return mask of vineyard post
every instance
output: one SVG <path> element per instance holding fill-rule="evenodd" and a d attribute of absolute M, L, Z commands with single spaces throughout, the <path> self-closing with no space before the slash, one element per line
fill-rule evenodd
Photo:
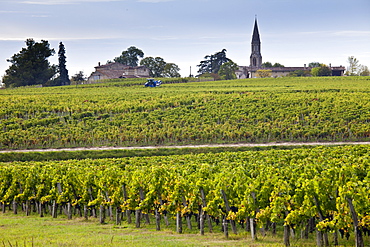
<path fill-rule="evenodd" d="M 200 233 L 202 235 L 204 235 L 204 222 L 205 218 L 204 211 L 201 206 L 200 209 L 200 214 L 199 218 L 200 224 L 199 223 Z"/>
<path fill-rule="evenodd" d="M 71 220 L 72 218 L 72 207 L 70 202 L 68 202 L 67 205 L 67 214 L 68 220 Z"/>
<path fill-rule="evenodd" d="M 94 201 L 94 198 L 92 194 L 92 188 L 90 187 L 89 186 L 88 191 L 90 196 L 90 200 L 93 201 Z M 92 206 L 92 215 L 95 219 L 97 217 L 96 210 L 95 206 Z"/>
<path fill-rule="evenodd" d="M 113 211 L 111 203 L 110 205 L 111 200 L 107 191 L 105 191 L 106 202 L 107 200 L 109 203 L 108 212 L 109 217 L 110 215 L 110 220 L 113 220 Z"/>
<path fill-rule="evenodd" d="M 132 223 L 131 216 L 131 211 L 128 209 L 125 211 L 127 219 L 127 223 L 131 224 Z M 122 188 L 124 199 L 125 203 L 128 199 L 126 188 L 126 185 L 124 184 L 123 183 Z"/>
<path fill-rule="evenodd" d="M 319 201 L 316 195 L 317 194 L 313 195 L 314 201 L 319 217 L 320 222 L 324 221 L 325 219 L 321 209 Z M 318 236 L 322 238 L 323 243 L 325 246 L 329 246 L 329 242 L 327 233 L 326 232 L 322 232 L 322 233 L 318 235 Z"/>
<path fill-rule="evenodd" d="M 189 230 L 192 230 L 192 226 L 190 217 L 191 217 L 190 215 L 186 213 L 186 214 L 185 218 L 186 216 L 187 225 Z M 184 208 L 187 207 L 187 203 L 185 199 L 184 195 L 182 195 L 182 201 Z"/>
<path fill-rule="evenodd" d="M 177 233 L 180 233 L 181 235 L 182 231 L 182 221 L 181 212 L 179 211 L 177 211 L 176 216 L 176 229 Z"/>
<path fill-rule="evenodd" d="M 290 235 L 290 229 L 289 225 L 285 224 L 284 225 L 284 245 L 287 247 L 291 246 L 290 245 L 290 239 L 289 241 Z"/>
<path fill-rule="evenodd" d="M 52 209 L 52 216 L 53 218 L 57 218 L 57 205 L 56 200 L 53 200 Z"/>
<path fill-rule="evenodd" d="M 213 229 L 211 220 L 209 216 L 206 212 L 203 211 L 203 208 L 207 205 L 206 202 L 204 190 L 203 188 L 200 188 L 200 192 L 202 200 L 202 204 L 203 204 L 202 212 L 205 216 L 208 223 L 209 231 L 211 234 L 213 230 Z M 204 227 L 204 222 L 203 223 L 203 229 Z M 204 217 L 203 220 L 204 221 Z M 204 229 L 203 230 L 204 232 Z"/>
<path fill-rule="evenodd" d="M 100 207 L 99 213 L 100 217 L 99 220 L 100 224 L 104 224 L 105 222 L 105 208 L 103 204 L 101 204 Z"/>
<path fill-rule="evenodd" d="M 357 213 L 354 207 L 352 200 L 352 198 L 346 198 L 351 212 L 353 222 L 355 238 L 355 246 L 358 247 L 364 247 L 364 243 L 363 239 L 362 232 L 359 228 L 358 223 L 359 225 Z"/>
<path fill-rule="evenodd" d="M 160 231 L 160 215 L 157 205 L 155 208 L 155 212 L 156 226 L 156 230 L 159 231 Z"/>
<path fill-rule="evenodd" d="M 42 202 L 38 202 L 39 207 L 38 208 L 40 217 L 44 217 L 43 210 L 43 203 Z"/>
<path fill-rule="evenodd" d="M 258 239 L 257 237 L 256 224 L 255 219 L 251 217 L 250 220 L 250 227 L 252 240 L 256 240 Z M 254 203 L 255 205 L 256 203 L 256 196 L 255 192 L 251 192 L 251 195 L 253 199 Z"/>
<path fill-rule="evenodd" d="M 145 196 L 142 188 L 141 186 L 139 189 L 140 195 L 140 199 L 142 203 L 145 199 Z M 149 215 L 148 214 L 144 214 L 145 219 L 147 224 L 151 224 L 150 223 Z"/>
<path fill-rule="evenodd" d="M 323 241 L 322 232 L 316 229 L 316 243 L 318 247 L 322 247 L 323 245 Z"/>
<path fill-rule="evenodd" d="M 140 209 L 136 209 L 135 212 L 135 218 L 136 228 L 140 228 L 141 213 L 141 210 Z"/>
<path fill-rule="evenodd" d="M 226 193 L 221 189 L 222 198 L 223 198 L 226 208 L 226 213 L 225 217 L 227 217 L 227 216 L 231 210 L 227 199 Z M 234 234 L 237 234 L 237 230 L 236 225 L 234 220 L 230 220 L 231 226 Z"/>
<path fill-rule="evenodd" d="M 167 218 L 167 214 L 165 211 L 164 216 L 164 218 L 166 226 L 168 227 L 169 225 L 168 216 Z M 158 195 L 159 201 L 161 206 L 163 206 L 163 203 L 162 196 L 161 196 L 159 191 L 158 190 Z"/>
<path fill-rule="evenodd" d="M 85 220 L 88 220 L 88 206 L 86 205 L 84 205 L 84 216 Z"/>
<path fill-rule="evenodd" d="M 250 224 L 251 237 L 253 241 L 257 240 L 257 236 L 256 231 L 254 218 L 250 217 L 252 218 L 249 218 Z"/>
<path fill-rule="evenodd" d="M 226 217 L 227 216 L 222 216 L 222 223 L 223 229 L 225 236 L 225 238 L 228 238 L 229 237 L 228 230 L 228 223 Z"/>
<path fill-rule="evenodd" d="M 30 214 L 30 201 L 28 200 L 26 200 L 26 205 L 25 206 L 26 212 L 26 216 L 29 216 Z"/>
<path fill-rule="evenodd" d="M 16 200 L 13 200 L 13 213 L 16 214 L 17 214 L 17 204 Z"/>
<path fill-rule="evenodd" d="M 120 206 L 117 206 L 116 209 L 116 225 L 121 225 L 122 211 Z"/>

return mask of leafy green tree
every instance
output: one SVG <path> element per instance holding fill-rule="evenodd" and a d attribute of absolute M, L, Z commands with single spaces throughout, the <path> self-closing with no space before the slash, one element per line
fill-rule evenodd
<path fill-rule="evenodd" d="M 370 72 L 368 67 L 364 65 L 361 65 L 359 72 L 359 75 L 362 76 L 370 76 Z"/>
<path fill-rule="evenodd" d="M 278 67 L 285 67 L 285 66 L 279 63 L 275 63 L 273 64 L 270 62 L 265 62 L 263 63 L 262 63 L 261 67 L 265 68 Z"/>
<path fill-rule="evenodd" d="M 347 62 L 349 63 L 349 67 L 347 67 L 347 72 L 346 74 L 350 76 L 356 76 L 360 74 L 361 65 L 359 64 L 359 60 L 353 56 L 349 56 Z"/>
<path fill-rule="evenodd" d="M 57 86 L 70 85 L 70 79 L 69 81 L 68 71 L 66 68 L 66 64 L 65 47 L 63 43 L 61 42 L 60 41 L 59 46 L 58 56 L 59 66 L 57 67 L 57 71 L 59 74 L 59 76 L 47 82 L 46 85 L 51 86 Z"/>
<path fill-rule="evenodd" d="M 285 66 L 279 63 L 275 63 L 272 67 L 285 67 Z"/>
<path fill-rule="evenodd" d="M 150 76 L 155 77 L 163 77 L 163 73 L 166 65 L 166 63 L 163 58 L 159 57 L 154 58 L 152 57 L 147 57 L 143 59 L 142 59 L 140 63 L 140 65 L 145 66 L 149 69 L 150 73 Z"/>
<path fill-rule="evenodd" d="M 265 62 L 261 64 L 261 67 L 265 68 L 269 68 L 273 67 L 272 63 L 270 62 Z"/>
<path fill-rule="evenodd" d="M 222 65 L 221 66 L 218 74 L 219 74 L 222 79 L 227 80 L 236 79 L 236 76 L 235 71 L 239 69 L 239 67 L 237 64 L 230 60 L 230 61 L 225 63 Z"/>
<path fill-rule="evenodd" d="M 26 39 L 26 46 L 28 47 L 22 49 L 19 53 L 15 54 L 10 59 L 6 60 L 12 64 L 7 70 L 2 82 L 7 87 L 17 87 L 22 86 L 44 84 L 50 80 L 54 76 L 56 72 L 55 67 L 50 65 L 47 58 L 51 56 L 55 53 L 54 49 L 50 49 L 49 41 L 42 40 L 40 43 L 36 42 L 32 39 Z"/>
<path fill-rule="evenodd" d="M 320 67 L 321 65 L 321 63 L 317 62 L 312 62 L 308 64 L 308 67 L 313 68 Z"/>
<path fill-rule="evenodd" d="M 71 77 L 71 79 L 74 85 L 75 84 L 79 84 L 84 81 L 86 80 L 86 76 L 84 75 L 83 71 L 79 71 L 79 72 L 75 74 L 75 75 Z"/>
<path fill-rule="evenodd" d="M 122 54 L 118 57 L 114 58 L 114 62 L 122 63 L 122 64 L 134 67 L 137 66 L 138 66 L 139 60 L 139 58 L 143 58 L 144 56 L 144 52 L 134 46 L 132 46 L 127 49 L 127 50 L 122 52 Z"/>
<path fill-rule="evenodd" d="M 68 75 L 68 71 L 66 68 L 66 64 L 65 47 L 64 45 L 61 41 L 59 44 L 59 49 L 58 53 L 59 59 L 59 65 L 60 81 L 61 85 L 69 85 L 70 83 L 69 77 Z"/>
<path fill-rule="evenodd" d="M 229 61 L 230 61 L 230 59 L 226 57 L 226 49 L 223 49 L 223 50 L 212 55 L 208 55 L 203 58 L 206 60 L 201 61 L 199 65 L 196 66 L 199 67 L 198 73 L 202 74 L 205 73 L 218 73 L 219 69 L 220 69 L 221 65 Z"/>
<path fill-rule="evenodd" d="M 172 77 L 170 78 L 177 77 L 181 77 L 180 72 L 179 74 L 180 69 L 176 64 L 172 63 L 166 63 L 166 64 L 163 71 L 163 76 L 166 77 Z"/>
<path fill-rule="evenodd" d="M 287 75 L 290 77 L 302 77 L 309 76 L 311 75 L 309 71 L 305 70 L 297 70 L 292 72 L 291 72 Z"/>
<path fill-rule="evenodd" d="M 313 76 L 331 76 L 332 74 L 332 73 L 331 69 L 327 66 L 322 64 L 320 67 L 316 67 L 311 70 L 312 77 Z"/>

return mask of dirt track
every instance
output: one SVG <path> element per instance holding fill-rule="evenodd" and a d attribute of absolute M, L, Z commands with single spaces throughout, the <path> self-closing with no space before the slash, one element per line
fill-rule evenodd
<path fill-rule="evenodd" d="M 370 145 L 370 142 L 316 142 L 306 143 L 298 142 L 300 143 L 290 142 L 283 142 L 281 143 L 261 143 L 257 144 L 253 143 L 224 144 L 216 144 L 194 145 L 167 146 L 154 146 L 132 147 L 92 147 L 88 148 L 84 147 L 74 148 L 47 149 L 40 149 L 18 150 L 1 150 L 0 153 L 21 152 L 48 152 L 69 151 L 87 151 L 92 150 L 90 151 L 99 150 L 135 150 L 154 149 L 163 148 L 170 149 L 193 148 L 221 147 L 258 147 L 281 146 L 318 146 L 347 145 Z"/>

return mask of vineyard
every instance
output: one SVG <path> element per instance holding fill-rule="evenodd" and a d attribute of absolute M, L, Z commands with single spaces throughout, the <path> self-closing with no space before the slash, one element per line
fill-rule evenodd
<path fill-rule="evenodd" d="M 108 146 L 137 146 L 249 142 L 254 143 L 288 141 L 292 142 L 331 141 L 370 141 L 370 122 L 369 79 L 365 77 L 331 77 L 329 78 L 288 78 L 257 80 L 253 79 L 247 80 L 200 82 L 165 84 L 159 88 L 152 89 L 144 88 L 139 81 L 117 81 L 104 83 L 48 88 L 21 88 L 0 90 L 0 149 L 17 149 Z"/>
<path fill-rule="evenodd" d="M 176 228 L 179 233 L 183 232 L 184 228 L 197 228 L 202 235 L 221 228 L 227 238 L 230 230 L 235 235 L 249 230 L 251 238 L 257 239 L 269 232 L 276 234 L 279 230 L 284 232 L 282 243 L 289 247 L 291 239 L 315 237 L 318 246 L 327 246 L 331 243 L 364 246 L 370 244 L 370 157 L 369 146 L 318 147 L 310 149 L 275 150 L 179 155 L 156 157 L 141 157 L 110 159 L 0 163 L 0 200 L 3 212 L 10 210 L 17 214 L 22 210 L 26 215 L 37 214 L 41 216 L 58 217 L 61 213 L 70 219 L 74 217 L 99 217 L 102 224 L 108 216 L 119 224 L 123 220 L 142 228 L 142 222 L 155 225 L 158 231 L 172 219 L 176 219 Z"/>

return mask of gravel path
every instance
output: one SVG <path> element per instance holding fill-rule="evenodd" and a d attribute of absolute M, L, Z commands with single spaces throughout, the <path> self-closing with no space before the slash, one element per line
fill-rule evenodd
<path fill-rule="evenodd" d="M 110 150 L 137 150 L 154 149 L 163 148 L 170 149 L 193 148 L 221 147 L 260 147 L 283 146 L 319 146 L 348 145 L 370 145 L 370 142 L 312 142 L 306 143 L 298 142 L 300 143 L 290 142 L 285 142 L 277 143 L 271 142 L 273 143 L 261 143 L 257 144 L 253 143 L 248 143 L 226 144 L 216 144 L 194 145 L 190 145 L 168 146 L 154 146 L 132 147 L 91 147 L 87 148 L 85 147 L 71 148 L 49 149 L 38 149 L 16 150 L 1 150 L 0 153 L 21 152 L 49 152 L 70 151 L 92 151 L 99 150 L 97 151 Z"/>

